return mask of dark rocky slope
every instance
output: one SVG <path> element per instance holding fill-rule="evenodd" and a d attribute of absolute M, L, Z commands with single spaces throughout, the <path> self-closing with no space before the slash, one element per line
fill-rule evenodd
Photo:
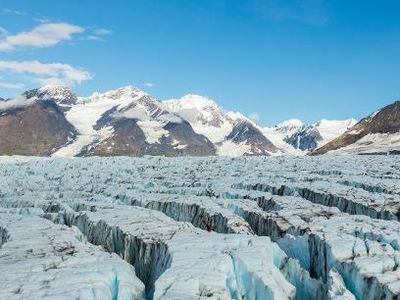
<path fill-rule="evenodd" d="M 10 108 L 0 112 L 0 155 L 23 155 L 46 156 L 50 155 L 61 147 L 67 144 L 75 138 L 76 132 L 73 126 L 66 120 L 63 112 L 53 100 L 39 100 L 26 105 Z"/>
<path fill-rule="evenodd" d="M 392 134 L 400 132 L 400 101 L 397 101 L 385 107 L 379 111 L 363 119 L 352 128 L 344 133 L 344 134 L 311 153 L 313 155 L 318 155 L 326 153 L 333 150 L 337 150 L 353 144 L 360 140 L 362 138 L 370 134 Z M 371 154 L 377 151 L 371 147 Z"/>

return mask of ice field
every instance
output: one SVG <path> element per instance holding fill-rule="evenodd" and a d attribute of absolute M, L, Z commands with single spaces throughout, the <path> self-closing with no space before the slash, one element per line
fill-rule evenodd
<path fill-rule="evenodd" d="M 57 158 L 0 157 L 0 299 L 396 299 L 400 297 L 400 156 L 326 156 L 316 157 L 251 157 L 165 158 L 161 157 Z"/>

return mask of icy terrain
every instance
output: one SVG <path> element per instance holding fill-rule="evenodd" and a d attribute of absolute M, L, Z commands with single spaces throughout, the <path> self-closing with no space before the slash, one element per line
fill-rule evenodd
<path fill-rule="evenodd" d="M 263 128 L 263 133 L 277 146 L 285 150 L 284 152 L 288 154 L 297 155 L 305 154 L 309 151 L 323 146 L 336 138 L 354 126 L 358 122 L 354 119 L 340 120 L 329 120 L 323 119 L 314 124 L 303 124 L 299 119 L 292 119 L 283 122 L 272 127 L 267 127 Z"/>
<path fill-rule="evenodd" d="M 166 158 L 159 157 L 59 158 L 0 157 L 0 274 L 0 299 L 396 299 L 400 297 L 400 156 L 331 156 L 316 157 Z"/>

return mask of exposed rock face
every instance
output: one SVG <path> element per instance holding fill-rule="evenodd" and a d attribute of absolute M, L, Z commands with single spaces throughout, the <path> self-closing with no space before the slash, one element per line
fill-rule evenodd
<path fill-rule="evenodd" d="M 312 155 L 317 155 L 326 153 L 335 150 L 352 153 L 359 153 L 363 154 L 397 152 L 400 148 L 400 101 L 397 101 L 392 104 L 385 107 L 379 111 L 363 119 L 352 128 L 339 137 L 322 147 L 312 152 Z"/>
<path fill-rule="evenodd" d="M 250 122 L 246 120 L 237 120 L 234 124 L 233 128 L 231 132 L 226 139 L 233 142 L 237 144 L 248 144 L 251 150 L 244 154 L 251 155 L 268 155 L 272 153 L 278 152 L 278 149 L 273 145 L 271 141 L 267 139 L 259 129 Z"/>
<path fill-rule="evenodd" d="M 151 155 L 161 155 L 165 153 L 164 155 L 169 156 L 202 156 L 215 155 L 215 147 L 205 136 L 195 133 L 189 123 L 185 121 L 178 123 L 169 122 L 162 128 L 169 132 L 169 136 L 165 138 L 166 143 L 163 143 L 159 147 L 156 143 L 150 150 Z"/>
<path fill-rule="evenodd" d="M 131 119 L 123 118 L 114 120 L 110 123 L 113 129 L 113 135 L 95 146 L 83 155 L 93 155 L 102 156 L 115 155 L 138 156 L 148 155 L 163 156 L 206 156 L 215 154 L 215 149 L 212 143 L 203 136 L 194 133 L 190 126 L 187 122 L 177 123 L 169 123 L 162 127 L 170 135 L 161 137 L 158 143 L 151 144 L 146 141 L 146 137 L 137 120 Z M 178 145 L 175 141 L 180 141 Z M 181 143 L 182 147 L 178 147 Z"/>
<path fill-rule="evenodd" d="M 113 135 L 90 149 L 84 149 L 82 153 L 84 155 L 106 156 L 111 155 L 139 156 L 138 157 L 145 155 L 147 146 L 145 139 L 145 135 L 141 129 L 137 124 L 137 121 L 130 119 L 120 119 L 112 123 L 113 129 Z"/>
<path fill-rule="evenodd" d="M 23 155 L 46 156 L 50 155 L 73 140 L 76 134 L 74 127 L 65 119 L 64 113 L 53 100 L 38 100 L 28 104 L 16 107 L 12 107 L 0 112 L 0 155 Z"/>
<path fill-rule="evenodd" d="M 317 148 L 318 144 L 318 142 L 322 141 L 323 139 L 320 133 L 315 127 L 311 125 L 306 125 L 308 126 L 303 127 L 296 132 L 292 135 L 284 139 L 285 142 L 293 146 L 297 149 L 303 150 L 308 150 Z"/>

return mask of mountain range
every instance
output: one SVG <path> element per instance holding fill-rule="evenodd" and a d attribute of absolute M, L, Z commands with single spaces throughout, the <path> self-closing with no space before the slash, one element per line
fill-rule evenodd
<path fill-rule="evenodd" d="M 323 120 L 314 124 L 303 124 L 300 120 L 292 119 L 271 127 L 261 127 L 252 120 L 238 112 L 227 112 L 211 99 L 196 95 L 187 95 L 179 99 L 160 101 L 137 88 L 129 86 L 102 93 L 97 92 L 88 97 L 78 97 L 69 88 L 61 86 L 46 86 L 28 91 L 12 99 L 0 99 L 0 155 L 71 156 L 107 156 L 116 155 L 139 156 L 149 155 L 164 156 L 201 156 L 224 155 L 231 156 L 254 155 L 316 155 L 330 152 L 367 154 L 398 153 L 400 149 L 400 102 L 396 102 L 369 116 L 358 122 L 354 119 L 338 121 Z"/>

